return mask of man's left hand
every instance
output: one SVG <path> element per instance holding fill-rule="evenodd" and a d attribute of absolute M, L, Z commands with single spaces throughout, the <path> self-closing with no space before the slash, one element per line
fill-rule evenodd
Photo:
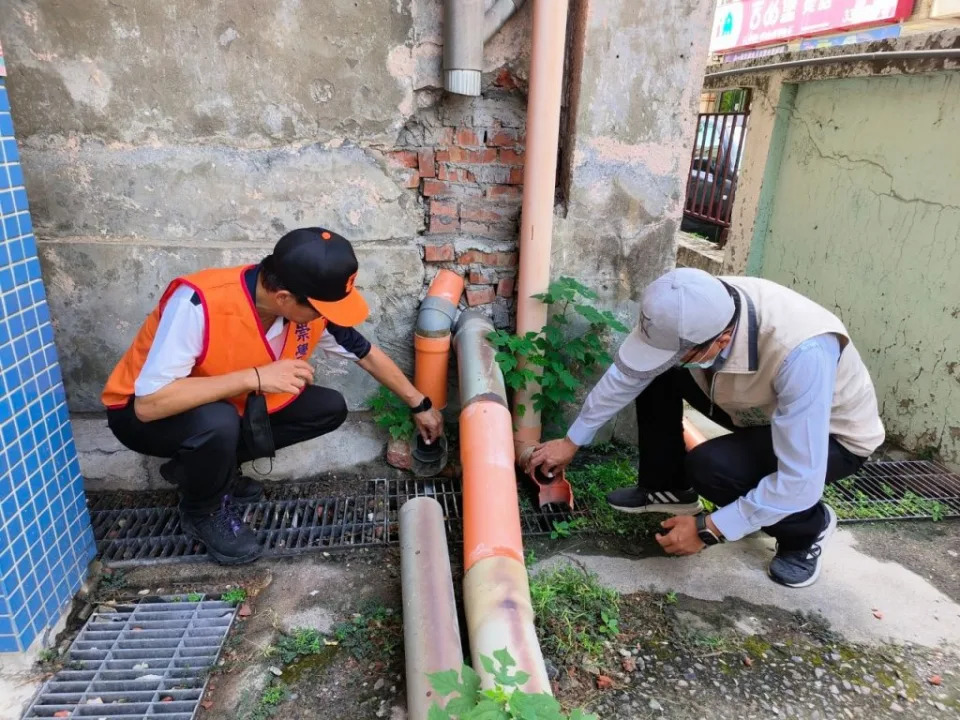
<path fill-rule="evenodd" d="M 443 427 L 444 423 L 442 415 L 435 407 L 414 415 L 413 418 L 419 433 L 428 444 L 432 443 L 440 437 L 443 432 Z"/>
<path fill-rule="evenodd" d="M 706 545 L 699 537 L 696 525 L 696 518 L 692 516 L 673 516 L 662 522 L 661 526 L 670 531 L 665 534 L 656 534 L 656 539 L 666 553 L 673 555 L 691 555 L 700 552 Z"/>

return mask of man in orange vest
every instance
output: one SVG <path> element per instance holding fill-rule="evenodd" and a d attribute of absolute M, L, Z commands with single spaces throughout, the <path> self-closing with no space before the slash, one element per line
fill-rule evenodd
<path fill-rule="evenodd" d="M 239 474 L 240 463 L 333 431 L 345 421 L 347 410 L 343 396 L 336 390 L 313 385 L 313 367 L 306 361 L 318 344 L 326 353 L 350 358 L 409 405 L 419 432 L 429 444 L 442 433 L 442 416 L 387 355 L 353 328 L 370 314 L 366 302 L 353 286 L 359 266 L 351 244 L 338 234 L 318 227 L 289 231 L 259 265 L 209 269 L 173 280 L 110 376 L 102 396 L 111 430 L 126 447 L 147 455 L 169 458 L 161 468 L 162 477 L 179 486 L 181 526 L 185 533 L 205 544 L 210 555 L 223 565 L 254 561 L 262 552 L 255 534 L 241 522 L 232 504 L 256 502 L 263 494 L 263 485 Z"/>

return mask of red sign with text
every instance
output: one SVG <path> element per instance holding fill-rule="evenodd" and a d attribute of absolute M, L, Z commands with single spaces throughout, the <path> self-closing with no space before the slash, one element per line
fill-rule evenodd
<path fill-rule="evenodd" d="M 710 48 L 711 53 L 720 53 L 772 43 L 781 43 L 788 40 L 865 27 L 899 22 L 909 17 L 913 10 L 914 0 L 745 0 L 719 5 L 716 11 Z"/>

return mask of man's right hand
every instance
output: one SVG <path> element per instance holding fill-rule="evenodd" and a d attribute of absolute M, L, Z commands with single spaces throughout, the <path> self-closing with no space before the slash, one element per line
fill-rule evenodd
<path fill-rule="evenodd" d="M 312 366 L 304 360 L 294 359 L 282 359 L 257 368 L 260 382 L 260 390 L 264 393 L 281 393 L 298 394 L 307 384 L 312 382 L 314 373 Z"/>
<path fill-rule="evenodd" d="M 552 477 L 565 469 L 573 459 L 579 447 L 568 438 L 565 437 L 540 444 L 534 451 L 526 471 L 532 474 L 538 466 L 547 477 Z"/>

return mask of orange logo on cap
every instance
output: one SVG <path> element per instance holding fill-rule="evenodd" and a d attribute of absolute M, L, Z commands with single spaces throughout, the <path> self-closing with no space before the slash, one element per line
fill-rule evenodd
<path fill-rule="evenodd" d="M 321 237 L 325 240 L 330 240 L 332 236 L 330 232 L 325 231 L 321 233 Z"/>
<path fill-rule="evenodd" d="M 346 284 L 346 292 L 349 293 L 353 291 L 355 282 L 358 273 L 355 273 L 349 277 Z"/>

